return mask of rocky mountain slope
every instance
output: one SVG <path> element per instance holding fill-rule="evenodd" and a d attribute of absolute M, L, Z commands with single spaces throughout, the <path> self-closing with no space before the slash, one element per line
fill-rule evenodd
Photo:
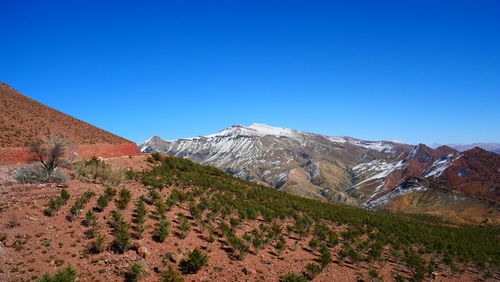
<path fill-rule="evenodd" d="M 20 93 L 10 86 L 0 82 L 0 163 L 14 163 L 25 160 L 27 156 L 25 148 L 35 141 L 41 141 L 45 138 L 51 135 L 56 135 L 61 136 L 74 145 L 78 146 L 82 155 L 89 155 L 103 153 L 108 156 L 133 155 L 140 154 L 134 143 L 118 136 L 49 107 Z"/>
<path fill-rule="evenodd" d="M 500 144 L 496 143 L 473 143 L 471 144 L 448 144 L 447 146 L 451 147 L 459 151 L 466 151 L 474 148 L 477 147 L 484 149 L 484 150 L 500 154 Z M 442 146 L 439 144 L 433 144 L 433 147 L 437 147 Z"/>
<path fill-rule="evenodd" d="M 238 125 L 230 127 L 212 135 L 168 141 L 154 136 L 139 146 L 144 153 L 161 152 L 180 157 L 187 158 L 199 163 L 214 166 L 241 178 L 269 185 L 281 190 L 304 196 L 373 209 L 400 209 L 393 206 L 399 198 L 421 191 L 437 191 L 426 185 L 417 186 L 401 186 L 411 177 L 419 177 L 440 183 L 439 190 L 447 189 L 449 193 L 463 194 L 465 202 L 480 206 L 481 214 L 490 212 L 495 206 L 491 207 L 488 200 L 478 200 L 473 197 L 485 197 L 496 201 L 500 200 L 498 189 L 499 182 L 500 156 L 485 151 L 479 148 L 462 153 L 446 145 L 435 149 L 422 144 L 416 146 L 388 141 L 368 141 L 347 137 L 333 137 L 258 124 L 253 124 L 247 127 Z"/>

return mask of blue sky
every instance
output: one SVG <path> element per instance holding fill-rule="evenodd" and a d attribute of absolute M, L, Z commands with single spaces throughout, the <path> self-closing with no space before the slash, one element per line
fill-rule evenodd
<path fill-rule="evenodd" d="M 134 141 L 141 142 L 155 134 L 170 139 L 210 134 L 234 124 L 248 125 L 255 122 L 331 135 L 343 135 L 372 140 L 400 140 L 410 143 L 434 143 L 500 142 L 500 1 L 312 1 L 258 1 L 23 1 L 2 1 L 0 9 L 0 79 L 27 95 L 57 109 Z"/>

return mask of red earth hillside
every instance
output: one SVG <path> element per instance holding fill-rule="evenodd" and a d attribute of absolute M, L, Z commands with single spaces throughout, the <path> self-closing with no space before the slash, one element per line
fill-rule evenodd
<path fill-rule="evenodd" d="M 63 137 L 78 148 L 79 155 L 87 157 L 95 155 L 101 157 L 107 157 L 132 156 L 141 154 L 135 143 L 118 136 L 49 107 L 20 93 L 7 84 L 0 82 L 0 164 L 5 164 L 23 162 L 29 159 L 27 148 L 33 141 L 40 141 L 50 135 L 58 135 Z"/>

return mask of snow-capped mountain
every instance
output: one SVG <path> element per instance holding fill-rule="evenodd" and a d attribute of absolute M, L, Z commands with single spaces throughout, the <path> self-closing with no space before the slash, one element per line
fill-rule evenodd
<path fill-rule="evenodd" d="M 460 152 L 452 148 L 444 146 L 434 149 L 422 144 L 414 146 L 394 141 L 369 141 L 343 136 L 328 136 L 259 124 L 247 126 L 236 125 L 210 135 L 168 141 L 156 136 L 139 145 L 144 153 L 161 152 L 178 157 L 187 158 L 199 163 L 214 166 L 238 177 L 251 180 L 293 193 L 305 196 L 375 209 L 387 207 L 397 199 L 409 194 L 419 193 L 432 189 L 419 184 L 402 186 L 411 176 L 443 183 L 442 189 L 452 190 L 459 184 L 463 188 L 473 170 L 466 152 Z M 496 198 L 499 192 L 494 192 L 499 182 L 482 180 L 483 184 L 479 190 L 475 190 L 476 186 L 465 189 L 490 198 Z M 479 173 L 474 173 L 474 177 L 478 177 Z"/>

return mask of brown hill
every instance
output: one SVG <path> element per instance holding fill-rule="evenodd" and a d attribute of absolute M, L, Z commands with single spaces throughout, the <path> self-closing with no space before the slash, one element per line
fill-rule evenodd
<path fill-rule="evenodd" d="M 0 147 L 20 147 L 29 146 L 30 142 L 41 140 L 45 137 L 54 134 L 62 136 L 75 145 L 84 144 L 97 144 L 99 143 L 112 144 L 130 143 L 130 141 L 89 124 L 45 105 L 26 96 L 20 93 L 10 86 L 0 81 Z"/>
<path fill-rule="evenodd" d="M 485 196 L 500 201 L 500 155 L 485 150 L 478 147 L 465 151 L 461 158 L 451 164 L 449 168 L 438 178 L 438 181 L 446 184 L 450 189 L 468 194 Z"/>

